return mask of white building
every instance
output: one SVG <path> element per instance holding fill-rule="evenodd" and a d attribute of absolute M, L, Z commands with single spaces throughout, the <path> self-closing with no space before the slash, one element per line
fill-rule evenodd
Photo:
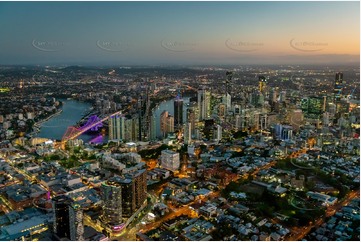
<path fill-rule="evenodd" d="M 169 170 L 174 171 L 178 170 L 180 166 L 180 158 L 179 153 L 169 150 L 163 150 L 161 153 L 161 167 Z"/>

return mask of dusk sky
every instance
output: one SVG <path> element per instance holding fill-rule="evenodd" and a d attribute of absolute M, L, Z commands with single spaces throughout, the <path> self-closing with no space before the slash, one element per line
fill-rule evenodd
<path fill-rule="evenodd" d="M 304 64 L 358 63 L 360 50 L 360 2 L 178 2 L 0 2 L 0 64 L 82 64 L 146 65 L 171 64 Z"/>

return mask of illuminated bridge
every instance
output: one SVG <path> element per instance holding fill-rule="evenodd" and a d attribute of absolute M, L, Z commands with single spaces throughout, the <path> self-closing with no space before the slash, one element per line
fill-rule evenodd
<path fill-rule="evenodd" d="M 63 135 L 61 143 L 63 145 L 69 140 L 75 139 L 76 138 L 82 134 L 89 130 L 95 131 L 99 129 L 98 128 L 102 127 L 102 123 L 110 117 L 121 113 L 121 111 L 119 111 L 117 112 L 112 114 L 102 119 L 101 119 L 95 115 L 90 116 L 86 123 L 81 127 L 76 127 L 72 126 L 68 127 L 64 135 Z"/>

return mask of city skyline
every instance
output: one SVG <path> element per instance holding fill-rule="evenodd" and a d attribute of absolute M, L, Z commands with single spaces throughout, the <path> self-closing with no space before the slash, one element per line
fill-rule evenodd
<path fill-rule="evenodd" d="M 173 65 L 234 64 L 359 64 L 360 23 L 359 2 L 218 2 L 35 2 L 1 2 L 0 7 L 1 32 L 0 49 L 0 64 L 5 65 L 39 64 L 44 65 L 64 64 L 97 65 Z"/>

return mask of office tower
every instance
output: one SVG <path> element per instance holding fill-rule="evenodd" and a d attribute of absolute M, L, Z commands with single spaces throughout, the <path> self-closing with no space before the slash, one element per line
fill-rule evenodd
<path fill-rule="evenodd" d="M 258 90 L 253 92 L 250 95 L 250 104 L 254 106 L 255 107 L 263 107 L 264 103 L 264 95 L 260 92 Z"/>
<path fill-rule="evenodd" d="M 223 95 L 222 100 L 222 102 L 225 106 L 225 111 L 226 111 L 225 115 L 227 115 L 229 111 L 231 111 L 232 106 L 231 105 L 231 95 L 229 93 L 225 93 L 227 94 Z"/>
<path fill-rule="evenodd" d="M 162 137 L 166 137 L 165 136 L 167 132 L 167 119 L 168 115 L 169 115 L 167 111 L 163 111 L 160 116 L 160 129 L 162 136 Z"/>
<path fill-rule="evenodd" d="M 169 170 L 174 171 L 178 170 L 180 166 L 180 160 L 179 153 L 169 150 L 163 150 L 161 153 L 161 167 Z"/>
<path fill-rule="evenodd" d="M 183 123 L 183 100 L 179 92 L 178 93 L 178 94 L 174 101 L 174 122 L 175 128 L 180 128 Z"/>
<path fill-rule="evenodd" d="M 210 117 L 210 102 L 211 96 L 210 92 L 203 89 L 202 90 L 198 90 L 198 101 L 199 119 L 200 121 L 205 119 Z"/>
<path fill-rule="evenodd" d="M 150 125 L 150 140 L 155 140 L 156 138 L 156 118 L 154 114 L 151 116 Z"/>
<path fill-rule="evenodd" d="M 293 135 L 293 131 L 292 126 L 278 124 L 274 126 L 274 133 L 276 138 L 284 140 L 288 140 L 292 139 Z"/>
<path fill-rule="evenodd" d="M 265 113 L 263 113 L 259 115 L 259 129 L 263 130 L 267 130 L 268 128 L 268 115 Z"/>
<path fill-rule="evenodd" d="M 63 238 L 71 239 L 70 238 L 70 222 L 69 211 L 69 207 L 72 201 L 69 197 L 64 195 L 60 195 L 60 196 L 55 197 L 52 199 L 53 207 L 53 214 L 54 218 L 53 229 L 55 235 L 59 240 Z"/>
<path fill-rule="evenodd" d="M 69 207 L 70 230 L 70 240 L 75 241 L 79 241 L 84 240 L 84 236 L 83 238 L 84 232 L 83 215 L 83 211 L 79 205 L 75 203 L 72 203 Z"/>
<path fill-rule="evenodd" d="M 233 72 L 229 71 L 227 71 L 226 74 L 226 90 L 225 94 L 226 93 L 232 94 L 232 90 L 233 92 L 232 88 L 233 88 L 232 84 Z"/>
<path fill-rule="evenodd" d="M 115 178 L 111 178 L 107 181 L 102 183 L 101 188 L 101 195 L 103 202 L 103 213 L 101 219 L 106 223 L 110 225 L 115 225 L 113 226 L 120 225 L 122 222 L 122 193 L 121 184 Z"/>
<path fill-rule="evenodd" d="M 266 87 L 267 81 L 266 83 L 266 78 L 263 76 L 259 76 L 259 91 L 262 93 L 264 93 Z"/>
<path fill-rule="evenodd" d="M 282 129 L 281 138 L 283 140 L 288 140 L 292 139 L 293 135 L 293 133 L 292 126 L 288 126 L 284 125 L 283 127 L 282 125 Z"/>
<path fill-rule="evenodd" d="M 121 140 L 121 116 L 117 115 L 116 115 L 109 117 L 109 140 Z"/>
<path fill-rule="evenodd" d="M 187 122 L 191 123 L 191 135 L 195 135 L 195 131 L 196 125 L 197 114 L 196 111 L 197 107 L 194 106 L 196 105 L 191 104 L 190 105 L 187 110 Z"/>
<path fill-rule="evenodd" d="M 190 144 L 192 141 L 192 126 L 191 122 L 189 122 L 185 124 L 184 127 L 184 144 Z"/>
<path fill-rule="evenodd" d="M 163 111 L 160 116 L 160 128 L 162 136 L 162 137 L 166 137 L 167 134 L 171 132 L 174 132 L 174 117 L 170 115 L 169 114 L 167 111 Z"/>
<path fill-rule="evenodd" d="M 339 102 L 341 99 L 342 92 L 343 86 L 343 73 L 341 72 L 337 72 L 335 76 L 334 91 L 334 97 L 335 103 Z"/>

